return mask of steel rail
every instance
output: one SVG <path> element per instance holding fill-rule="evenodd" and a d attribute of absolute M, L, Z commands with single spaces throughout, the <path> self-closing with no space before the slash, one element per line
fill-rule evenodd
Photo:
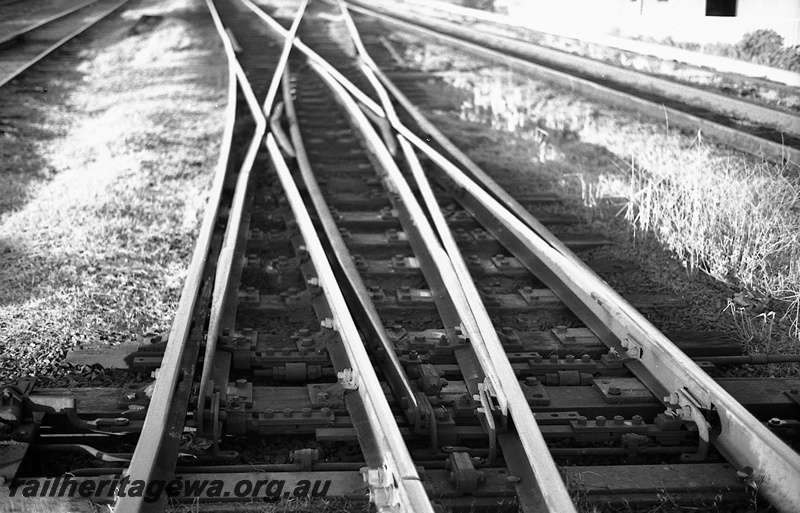
<path fill-rule="evenodd" d="M 432 37 L 484 59 L 501 63 L 521 72 L 562 85 L 567 85 L 570 89 L 614 104 L 622 108 L 645 114 L 652 118 L 663 118 L 666 114 L 671 125 L 693 130 L 701 129 L 703 133 L 716 139 L 721 143 L 760 158 L 765 158 L 781 163 L 789 163 L 795 166 L 800 166 L 800 149 L 791 147 L 741 131 L 735 128 L 664 105 L 654 101 L 638 97 L 592 81 L 522 59 L 482 45 L 440 32 L 422 25 L 399 19 L 392 16 L 409 17 L 411 15 L 395 13 L 391 16 L 379 13 L 369 8 L 353 6 L 354 11 L 376 18 L 428 38 Z M 789 126 L 796 126 L 796 116 L 789 116 Z"/>
<path fill-rule="evenodd" d="M 335 78 L 340 83 L 354 96 L 363 104 L 381 117 L 385 117 L 382 108 L 367 95 L 353 84 L 329 63 L 310 48 L 297 37 L 294 41 L 294 46 L 313 62 Z M 282 39 L 287 38 L 289 34 L 288 30 L 283 28 L 280 24 L 266 13 L 250 0 L 242 0 L 240 1 L 262 20 L 272 30 Z"/>
<path fill-rule="evenodd" d="M 100 0 L 88 0 L 71 7 L 63 11 L 57 13 L 49 17 L 37 21 L 30 25 L 21 28 L 13 32 L 0 36 L 0 45 L 8 42 L 25 34 L 52 22 L 64 17 L 99 1 Z"/>
<path fill-rule="evenodd" d="M 398 503 L 410 505 L 411 509 L 400 509 L 396 511 L 433 511 L 413 463 L 396 425 L 391 425 L 388 429 L 380 425 L 380 419 L 393 417 L 383 394 L 360 339 L 356 338 L 357 342 L 345 346 L 352 363 L 361 363 L 358 371 L 359 395 L 370 408 L 373 433 L 377 436 L 383 436 L 380 440 L 386 462 L 382 468 L 370 470 L 366 475 L 375 501 L 384 504 L 391 510 Z M 140 440 L 148 442 L 144 446 L 138 445 L 128 475 L 143 479 L 147 482 L 154 472 L 152 464 L 156 459 L 163 434 L 167 427 L 162 414 L 152 415 L 168 408 L 168 404 L 157 409 L 153 405 L 171 401 L 174 384 L 170 387 L 166 379 L 157 381 L 156 390 Z M 231 42 L 228 38 L 211 0 L 206 1 L 224 45 L 232 77 L 237 79 L 256 121 L 257 143 L 261 141 L 266 120 L 243 70 L 236 59 Z M 117 498 L 115 511 L 140 511 L 146 507 L 140 498 Z M 177 377 L 178 358 L 169 358 L 171 348 L 180 353 L 182 344 L 169 344 L 162 366 L 171 362 L 164 377 Z M 287 170 L 271 133 L 266 141 L 270 154 L 279 171 Z M 209 227 L 208 233 L 212 232 L 215 216 L 209 210 L 203 225 Z M 227 160 L 220 161 L 219 190 L 220 194 Z M 347 331 L 351 338 L 357 332 L 352 322 Z M 342 294 L 335 288 L 328 287 L 328 294 Z M 336 316 L 336 323 L 349 311 Z M 324 257 L 324 252 L 314 251 L 318 261 L 320 253 Z M 196 257 L 201 254 L 199 245 L 195 253 Z M 386 436 L 387 429 L 392 436 Z M 294 193 L 299 195 L 295 186 Z M 233 87 L 235 100 L 235 83 Z"/>
<path fill-rule="evenodd" d="M 198 302 L 204 272 L 207 265 L 212 237 L 220 210 L 230 154 L 236 116 L 237 94 L 237 82 L 245 74 L 238 64 L 230 40 L 221 35 L 228 63 L 228 90 L 223 133 L 218 162 L 209 196 L 209 203 L 205 213 L 179 302 L 140 437 L 126 473 L 132 480 L 138 479 L 149 483 L 157 471 L 156 463 L 169 432 L 175 427 L 169 425 L 169 412 L 175 400 L 176 390 L 180 379 L 193 379 L 192 375 L 180 377 L 187 339 L 191 330 L 192 318 Z M 141 497 L 126 496 L 115 497 L 114 513 L 137 512 L 145 510 L 148 506 Z M 222 29 L 221 23 L 211 0 L 205 0 L 218 30 Z"/>
<path fill-rule="evenodd" d="M 88 23 L 83 24 L 73 31 L 63 37 L 28 61 L 22 64 L 10 73 L 0 77 L 0 88 L 29 68 L 37 63 L 58 48 L 79 35 L 105 18 L 117 10 L 130 0 L 121 0 L 107 9 L 99 13 L 97 18 L 92 20 Z M 99 0 L 91 3 L 96 3 L 101 0 Z M 85 5 L 82 8 L 89 6 Z"/>
<path fill-rule="evenodd" d="M 222 316 L 229 292 L 234 259 L 251 171 L 263 137 L 266 131 L 267 123 L 264 116 L 257 116 L 256 121 L 256 128 L 238 176 L 225 236 L 225 242 L 221 250 L 215 278 L 207 340 L 198 398 L 198 424 L 202 425 L 209 383 L 213 370 L 218 338 L 222 330 Z M 278 63 L 262 107 L 262 111 L 266 116 L 270 112 L 279 88 L 283 69 L 288 61 L 289 54 L 307 4 L 308 0 L 302 0 L 294 19 L 287 38 L 279 57 Z M 224 33 L 226 39 L 231 39 L 227 31 L 222 31 L 220 37 Z M 233 42 L 229 41 L 232 49 Z"/>
<path fill-rule="evenodd" d="M 736 421 L 727 423 L 727 429 L 745 431 L 754 426 L 754 432 L 742 434 L 728 442 L 718 439 L 718 444 L 740 467 L 751 466 L 763 477 L 769 472 L 771 458 L 776 453 L 785 458 L 782 470 L 776 473 L 782 476 L 788 476 L 788 480 L 778 484 L 768 483 L 763 493 L 777 504 L 782 504 L 790 510 L 796 509 L 798 498 L 790 483 L 792 479 L 800 479 L 797 455 L 785 446 L 781 447 L 781 442 L 746 411 L 735 409 L 730 414 Z M 378 75 L 397 100 L 427 134 L 454 156 L 471 174 L 484 190 L 489 190 L 497 201 L 503 205 L 510 215 L 515 216 L 565 260 L 571 262 L 583 276 L 590 276 L 604 288 L 609 288 L 596 274 L 567 247 L 452 143 L 418 110 L 379 69 Z M 658 333 L 662 345 L 668 354 L 676 354 L 681 352 L 662 335 Z M 620 333 L 609 330 L 604 337 L 597 333 L 609 345 L 614 345 Z M 770 439 L 762 443 L 758 442 L 756 447 L 749 447 L 748 437 L 766 436 Z M 691 369 L 681 368 L 680 371 L 707 377 L 705 373 L 695 365 Z M 666 369 L 658 368 L 648 370 L 658 378 Z M 738 404 L 724 392 L 725 404 Z M 721 391 L 714 382 L 713 398 Z M 451 168 L 452 174 L 461 174 L 457 168 Z M 760 461 L 760 467 L 753 467 L 753 461 Z M 765 457 L 757 456 L 762 452 L 767 452 Z M 598 312 L 604 314 L 601 304 Z M 710 381 L 704 380 L 703 386 Z"/>
<path fill-rule="evenodd" d="M 282 156 L 273 135 L 268 133 L 266 143 L 273 165 L 283 187 L 310 256 L 318 275 L 318 282 L 324 293 L 332 312 L 334 329 L 339 333 L 352 368 L 351 386 L 359 396 L 367 411 L 367 421 L 384 460 L 382 467 L 367 470 L 365 477 L 370 489 L 370 500 L 376 504 L 378 511 L 394 512 L 433 513 L 434 509 L 429 499 L 396 423 L 384 421 L 394 418 L 337 281 L 330 263 L 294 180 Z M 344 383 L 349 380 L 343 375 Z"/>
<path fill-rule="evenodd" d="M 385 365 L 381 365 L 396 396 L 407 402 L 402 408 L 409 418 L 414 419 L 418 417 L 420 407 L 414 391 L 405 374 L 394 347 L 386 332 L 378 312 L 370 298 L 369 293 L 336 224 L 316 179 L 303 142 L 291 92 L 288 68 L 283 79 L 283 90 L 285 110 L 296 160 L 300 173 L 323 229 L 334 251 L 334 255 L 347 280 L 354 291 L 359 305 L 373 334 L 388 360 Z"/>
<path fill-rule="evenodd" d="M 306 248 L 318 274 L 319 285 L 325 294 L 333 316 L 334 327 L 339 333 L 349 360 L 353 367 L 352 382 L 368 414 L 367 422 L 384 462 L 382 467 L 368 470 L 365 477 L 370 489 L 371 499 L 380 509 L 385 507 L 387 511 L 433 512 L 433 508 L 425 490 L 397 425 L 390 422 L 384 426 L 382 420 L 393 417 L 373 367 L 334 275 L 332 269 L 295 183 L 281 154 L 274 135 L 270 132 L 266 139 L 266 147 L 288 199 L 305 242 Z M 288 32 L 284 48 L 261 112 L 253 112 L 259 126 L 264 126 L 284 74 L 283 69 L 286 65 L 305 6 L 304 1 L 292 27 Z M 250 89 L 249 83 L 243 78 L 243 89 Z"/>
<path fill-rule="evenodd" d="M 394 192 L 399 193 L 415 222 L 432 255 L 471 342 L 471 346 L 479 356 L 480 365 L 487 376 L 487 387 L 495 394 L 503 414 L 510 410 L 537 482 L 525 485 L 537 488 L 541 494 L 541 503 L 547 511 L 574 511 L 574 506 L 557 468 L 549 455 L 546 444 L 510 364 L 506 358 L 501 344 L 463 262 L 463 273 L 458 272 L 453 261 L 454 251 L 459 252 L 456 246 L 447 251 L 436 243 L 437 237 L 425 218 L 424 213 L 416 201 L 410 188 L 396 167 L 387 163 L 388 171 L 387 176 L 392 182 Z M 366 119 L 362 117 L 358 122 L 366 131 L 370 140 L 370 145 L 378 155 L 388 155 L 388 149 L 382 148 L 380 138 L 374 130 L 370 133 Z M 318 72 L 340 96 L 346 105 L 349 98 L 343 88 L 317 68 Z M 357 120 L 361 113 L 353 101 L 349 100 L 348 110 Z M 486 411 L 487 421 L 492 422 L 491 411 Z M 455 245 L 453 238 L 449 234 L 449 240 Z M 464 282 L 472 286 L 465 287 Z"/>
<path fill-rule="evenodd" d="M 448 257 L 452 263 L 457 279 L 463 290 L 476 324 L 486 348 L 484 352 L 500 377 L 505 380 L 503 386 L 509 401 L 508 407 L 520 438 L 520 442 L 537 483 L 527 483 L 525 487 L 536 488 L 540 499 L 537 511 L 569 512 L 575 511 L 575 507 L 536 421 L 503 348 L 496 331 L 461 253 L 438 203 L 420 162 L 407 138 L 398 134 L 398 141 Z M 378 67 L 364 46 L 359 33 L 343 0 L 338 1 L 346 24 L 360 56 L 360 68 L 380 98 L 390 124 L 401 123 L 388 94 L 374 71 Z"/>
<path fill-rule="evenodd" d="M 483 339 L 483 332 L 479 329 L 471 311 L 469 299 L 461 286 L 449 257 L 439 242 L 435 232 L 428 221 L 414 194 L 382 140 L 355 102 L 332 76 L 314 62 L 309 62 L 311 68 L 326 82 L 364 136 L 368 146 L 379 162 L 388 190 L 399 195 L 413 220 L 432 257 L 437 270 L 447 287 L 452 302 L 477 353 L 485 366 L 484 370 L 488 381 L 503 413 L 507 413 L 508 405 L 507 395 L 504 389 L 505 382 L 494 367 L 488 364 L 492 361 Z"/>
<path fill-rule="evenodd" d="M 702 434 L 705 420 L 697 415 L 706 412 L 720 418 L 710 438 L 722 453 L 740 469 L 748 466 L 755 469 L 756 480 L 763 478 L 759 488 L 777 507 L 788 511 L 795 510 L 800 506 L 800 490 L 795 484 L 800 481 L 800 456 L 782 442 L 661 333 L 603 281 L 550 246 L 474 182 L 453 166 L 448 169 L 445 163 L 444 169 L 450 178 L 476 198 L 546 266 L 557 276 L 582 303 L 598 317 L 605 320 L 610 331 L 622 341 L 621 351 L 636 361 L 626 364 L 639 378 L 648 373 L 657 380 L 662 390 L 670 395 L 663 398 L 685 418 L 697 422 Z M 432 153 L 428 155 L 440 165 L 448 161 L 440 162 Z"/>
<path fill-rule="evenodd" d="M 722 453 L 740 469 L 748 466 L 754 469 L 754 480 L 760 480 L 759 489 L 778 508 L 792 511 L 800 508 L 800 489 L 795 484 L 800 481 L 800 456 L 774 435 L 680 350 L 572 253 L 562 251 L 539 235 L 448 160 L 439 154 L 402 124 L 391 122 L 396 130 L 407 138 L 447 173 L 449 177 L 484 204 L 518 239 L 558 277 L 589 311 L 605 321 L 609 331 L 628 347 L 615 346 L 636 359 L 629 367 L 636 375 L 651 374 L 669 395 L 663 402 L 682 410 L 684 417 L 697 419 L 698 410 L 712 412 L 719 417 L 719 425 L 712 426 L 711 439 Z M 549 237 L 554 237 L 544 228 Z"/>
<path fill-rule="evenodd" d="M 390 121 L 393 127 L 441 168 L 460 186 L 488 208 L 521 243 L 546 266 L 587 311 L 604 321 L 609 333 L 628 347 L 606 343 L 617 349 L 636 357 L 637 361 L 627 364 L 638 377 L 646 374 L 655 378 L 661 390 L 669 394 L 663 402 L 677 408 L 683 416 L 698 423 L 701 432 L 708 432 L 698 415 L 704 411 L 719 416 L 719 422 L 709 434 L 719 450 L 740 469 L 748 466 L 754 469 L 754 479 L 761 480 L 759 488 L 777 507 L 791 511 L 800 507 L 800 488 L 795 485 L 800 479 L 800 456 L 783 443 L 620 296 L 570 252 L 562 252 L 540 236 L 445 157 L 439 153 L 404 125 Z M 376 114 L 385 116 L 383 109 L 373 110 Z M 349 82 L 348 91 L 356 87 Z"/>

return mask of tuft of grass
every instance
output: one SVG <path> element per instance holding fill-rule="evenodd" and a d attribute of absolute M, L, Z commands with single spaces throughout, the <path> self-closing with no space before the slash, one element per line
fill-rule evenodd
<path fill-rule="evenodd" d="M 643 233 L 650 233 L 685 262 L 690 271 L 703 271 L 717 279 L 746 290 L 754 296 L 777 300 L 785 305 L 785 317 L 792 322 L 796 335 L 800 327 L 797 322 L 800 315 L 800 189 L 797 182 L 769 165 L 731 156 L 720 156 L 699 139 L 693 146 L 677 151 L 678 145 L 644 148 L 631 165 L 631 188 L 626 217 L 636 229 Z"/>
<path fill-rule="evenodd" d="M 794 327 L 794 339 L 800 335 L 800 181 L 790 175 L 792 170 L 719 148 L 703 141 L 699 133 L 693 138 L 674 130 L 639 121 L 618 112 L 613 117 L 602 115 L 600 106 L 565 95 L 555 95 L 543 86 L 506 72 L 452 78 L 453 86 L 473 93 L 461 106 L 461 119 L 488 124 L 497 130 L 519 133 L 530 138 L 547 157 L 538 161 L 562 161 L 581 171 L 562 174 L 562 179 L 577 177 L 584 206 L 595 207 L 601 198 L 626 197 L 627 205 L 622 211 L 637 234 L 654 237 L 684 263 L 690 273 L 701 271 L 753 296 L 775 301 L 774 310 L 781 312 L 780 319 Z M 608 149 L 614 158 L 607 159 L 589 151 L 590 162 L 605 169 L 598 173 L 582 163 L 576 152 L 586 152 L 594 146 Z M 543 132 L 551 135 L 545 142 L 539 135 Z"/>
<path fill-rule="evenodd" d="M 177 503 L 168 505 L 166 511 L 173 513 L 190 513 L 204 511 L 252 511 L 256 513 L 367 513 L 375 510 L 369 501 L 354 501 L 342 498 L 323 498 L 293 497 L 272 503 L 262 503 L 254 502 L 245 509 L 235 504 L 226 505 L 225 503 L 208 503 L 204 505 L 196 503 Z"/>

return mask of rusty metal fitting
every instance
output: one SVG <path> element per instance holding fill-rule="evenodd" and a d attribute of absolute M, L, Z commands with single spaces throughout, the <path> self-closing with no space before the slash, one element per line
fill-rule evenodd
<path fill-rule="evenodd" d="M 525 385 L 530 386 L 536 386 L 540 383 L 538 378 L 537 378 L 533 376 L 530 376 L 525 378 Z"/>

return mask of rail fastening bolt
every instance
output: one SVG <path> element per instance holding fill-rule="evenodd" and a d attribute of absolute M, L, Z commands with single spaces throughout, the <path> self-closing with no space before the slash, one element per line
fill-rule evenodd
<path fill-rule="evenodd" d="M 620 415 L 616 415 L 614 418 L 614 424 L 617 425 L 622 425 L 624 422 L 624 417 Z"/>
<path fill-rule="evenodd" d="M 745 466 L 740 470 L 736 472 L 737 481 L 743 482 L 749 478 L 753 475 L 753 469 L 749 466 Z"/>
<path fill-rule="evenodd" d="M 293 416 L 293 412 L 292 408 L 284 408 L 283 411 L 283 416 L 287 418 L 291 418 Z"/>
<path fill-rule="evenodd" d="M 604 426 L 606 421 L 606 419 L 604 416 L 598 415 L 600 416 L 596 416 L 595 421 L 597 426 Z"/>
<path fill-rule="evenodd" d="M 608 394 L 610 395 L 614 395 L 616 396 L 621 395 L 621 390 L 619 386 L 610 386 L 608 389 Z"/>
<path fill-rule="evenodd" d="M 577 425 L 582 426 L 586 426 L 587 424 L 587 417 L 583 416 L 579 416 L 577 420 Z"/>
<path fill-rule="evenodd" d="M 634 426 L 638 426 L 642 424 L 643 420 L 643 418 L 639 415 L 634 415 L 631 420 L 632 420 L 632 423 Z"/>

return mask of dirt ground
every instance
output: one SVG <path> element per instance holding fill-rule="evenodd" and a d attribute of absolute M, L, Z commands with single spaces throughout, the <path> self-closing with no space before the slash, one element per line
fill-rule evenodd
<path fill-rule="evenodd" d="M 37 375 L 45 385 L 79 385 L 87 369 L 67 369 L 62 361 L 66 351 L 79 342 L 95 340 L 117 343 L 144 333 L 168 329 L 181 290 L 217 156 L 225 98 L 227 72 L 220 43 L 204 4 L 187 0 L 132 0 L 129 5 L 70 43 L 0 90 L 0 237 L 0 383 L 25 375 Z"/>

